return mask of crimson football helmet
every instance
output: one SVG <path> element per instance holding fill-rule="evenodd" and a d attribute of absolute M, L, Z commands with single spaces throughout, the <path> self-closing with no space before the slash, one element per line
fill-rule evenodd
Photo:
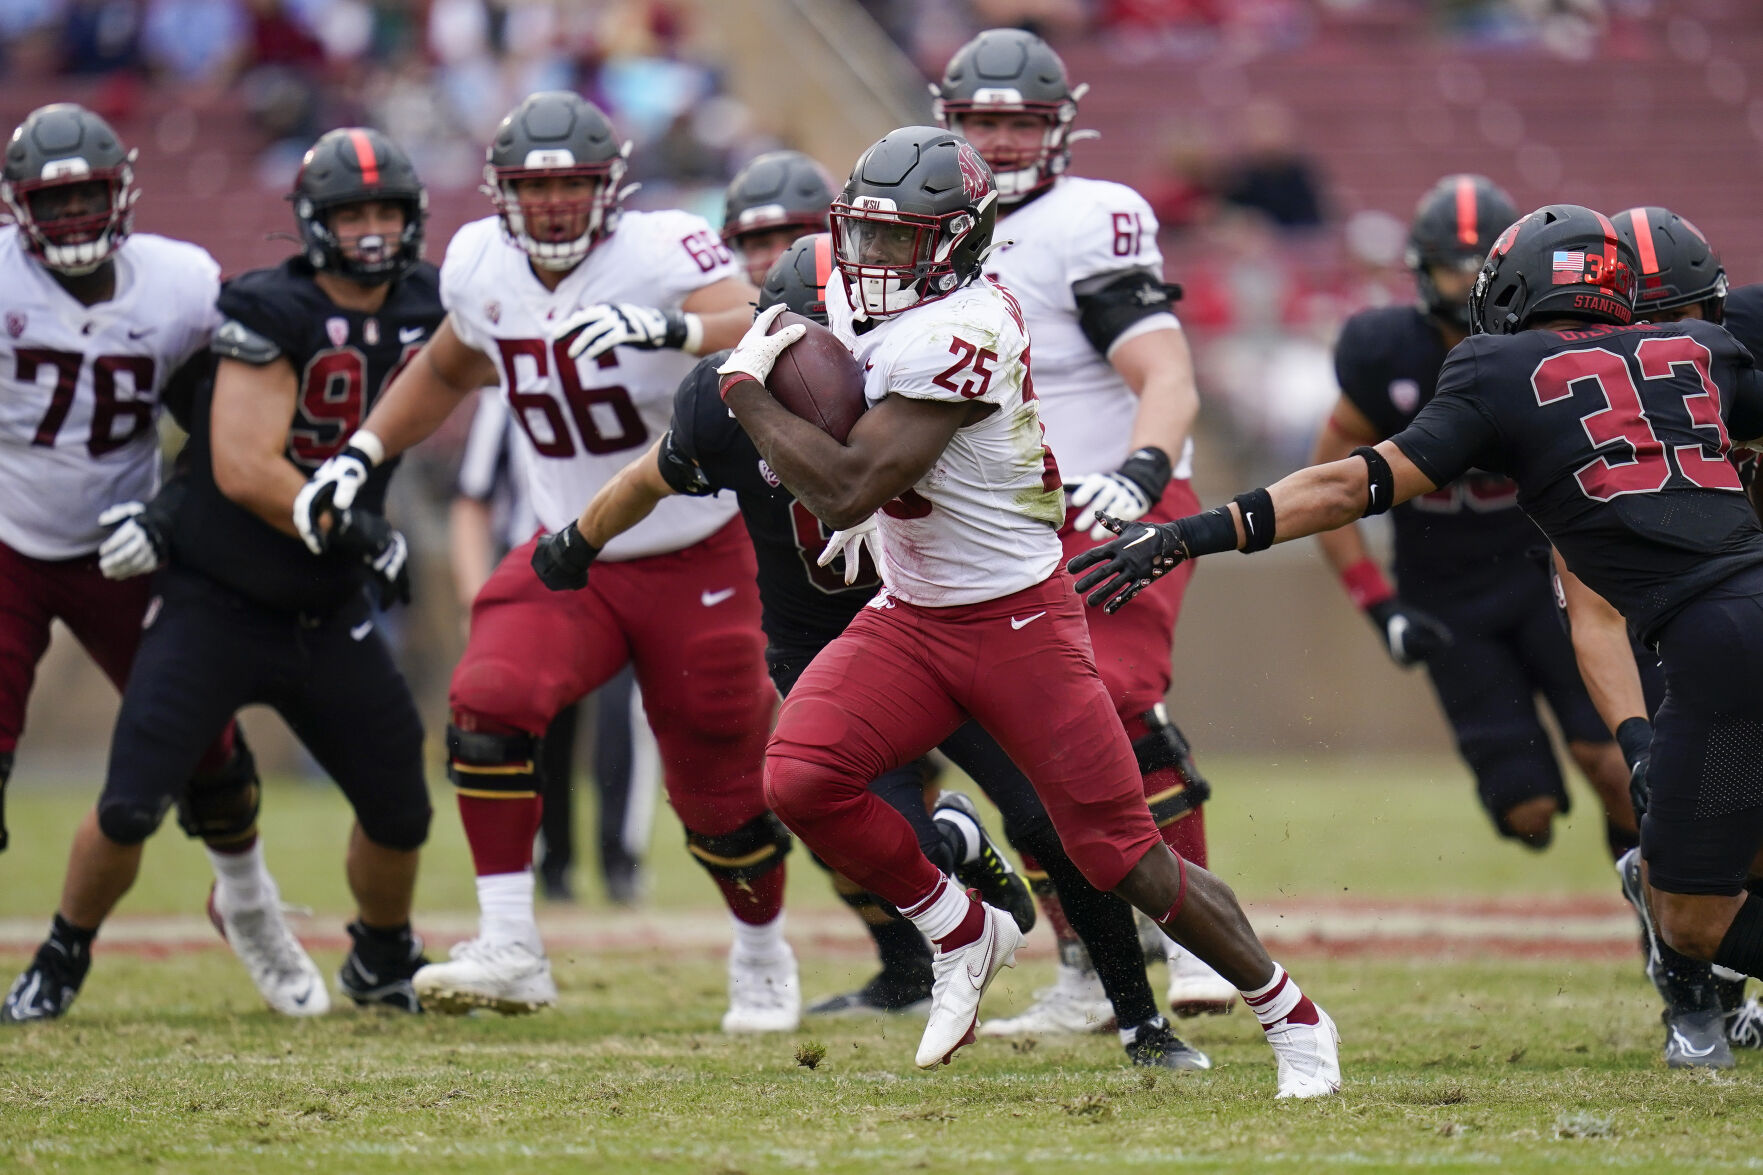
<path fill-rule="evenodd" d="M 949 62 L 941 81 L 932 85 L 934 117 L 940 126 L 960 133 L 962 118 L 970 114 L 1029 114 L 1043 119 L 1046 125 L 1039 148 L 1025 152 L 997 148 L 985 157 L 993 172 L 1001 202 L 1017 203 L 1048 186 L 1069 167 L 1072 126 L 1087 85 L 1070 86 L 1063 61 L 1045 41 L 1024 30 L 1001 28 L 984 31 L 957 50 Z"/>
<path fill-rule="evenodd" d="M 1637 258 L 1634 250 L 1605 215 L 1581 206 L 1561 204 L 1539 208 L 1508 227 L 1492 245 L 1468 301 L 1472 333 L 1514 334 L 1538 317 L 1563 317 L 1625 326 L 1634 320 Z"/>
<path fill-rule="evenodd" d="M 602 240 L 614 232 L 626 189 L 622 185 L 632 144 L 619 138 L 607 116 L 594 104 L 570 91 L 548 91 L 529 95 L 499 124 L 487 153 L 484 186 L 510 238 L 526 252 L 534 264 L 550 270 L 572 270 Z M 522 180 L 586 177 L 594 181 L 582 196 L 541 200 L 520 197 L 518 186 Z"/>
<path fill-rule="evenodd" d="M 55 103 L 33 110 L 11 135 L 0 176 L 0 198 L 19 228 L 27 250 L 51 270 L 71 276 L 90 274 L 106 262 L 128 237 L 139 192 L 134 183 L 135 150 L 125 148 L 105 119 L 75 103 Z M 102 200 L 94 190 L 73 191 L 83 185 L 102 185 Z"/>

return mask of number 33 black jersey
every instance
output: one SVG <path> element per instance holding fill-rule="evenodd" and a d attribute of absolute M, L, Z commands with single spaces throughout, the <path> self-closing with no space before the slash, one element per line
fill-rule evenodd
<path fill-rule="evenodd" d="M 245 273 L 224 284 L 217 303 L 223 320 L 212 345 L 217 356 L 265 367 L 289 366 L 296 381 L 296 405 L 284 454 L 305 476 L 341 449 L 401 368 L 415 356 L 443 319 L 437 267 L 425 262 L 413 266 L 391 285 L 381 308 L 372 314 L 338 308 L 315 282 L 313 269 L 299 256 L 274 267 Z M 344 602 L 360 590 L 364 574 L 358 558 L 340 555 L 312 556 L 299 539 L 277 529 L 222 494 L 214 482 L 210 422 L 213 380 L 197 395 L 185 458 L 191 488 L 173 531 L 175 559 L 265 605 L 288 610 L 326 610 Z M 395 461 L 378 467 L 355 501 L 358 508 L 380 512 Z"/>
<path fill-rule="evenodd" d="M 1733 443 L 1763 436 L 1763 383 L 1749 353 L 1719 326 L 1694 320 L 1681 323 L 1475 336 L 1453 349 L 1441 372 L 1436 395 L 1394 442 L 1434 484 L 1446 485 L 1472 466 L 1508 474 L 1519 486 L 1519 505 L 1541 527 L 1578 575 L 1617 607 L 1646 640 L 1689 599 L 1747 566 L 1763 563 L 1763 536 L 1727 455 Z"/>

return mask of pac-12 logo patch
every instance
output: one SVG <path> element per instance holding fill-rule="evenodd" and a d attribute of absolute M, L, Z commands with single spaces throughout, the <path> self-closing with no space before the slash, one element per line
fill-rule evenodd
<path fill-rule="evenodd" d="M 326 320 L 325 326 L 328 337 L 334 347 L 341 347 L 347 342 L 349 335 L 349 325 L 347 320 L 341 317 L 331 317 Z"/>
<path fill-rule="evenodd" d="M 28 317 L 24 311 L 8 311 L 5 316 L 5 324 L 8 335 L 15 339 L 21 337 L 28 325 Z"/>
<path fill-rule="evenodd" d="M 1420 389 L 1416 381 L 1404 378 L 1391 381 L 1388 387 L 1388 393 L 1392 405 L 1400 411 L 1406 413 L 1413 412 L 1418 408 L 1420 399 Z"/>

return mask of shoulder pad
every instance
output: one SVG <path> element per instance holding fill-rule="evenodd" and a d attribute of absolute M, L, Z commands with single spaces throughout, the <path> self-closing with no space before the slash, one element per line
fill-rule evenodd
<path fill-rule="evenodd" d="M 269 363 L 282 356 L 282 348 L 276 343 L 234 319 L 227 319 L 216 331 L 211 342 L 211 350 L 218 356 L 261 366 Z"/>

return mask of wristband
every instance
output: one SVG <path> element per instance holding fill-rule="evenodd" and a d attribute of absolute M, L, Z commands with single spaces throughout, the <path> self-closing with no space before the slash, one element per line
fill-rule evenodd
<path fill-rule="evenodd" d="M 1340 572 L 1340 579 L 1354 605 L 1361 610 L 1366 610 L 1394 597 L 1395 592 L 1374 560 L 1367 555 Z"/>
<path fill-rule="evenodd" d="M 700 354 L 703 342 L 703 325 L 700 316 L 689 312 L 683 314 L 685 336 L 678 349 L 686 353 L 694 355 Z"/>
<path fill-rule="evenodd" d="M 383 442 L 374 434 L 364 429 L 359 429 L 347 439 L 346 445 L 357 449 L 368 461 L 370 466 L 378 467 L 385 459 L 385 448 Z"/>
<path fill-rule="evenodd" d="M 1264 550 L 1273 545 L 1276 527 L 1274 504 L 1267 488 L 1257 488 L 1233 498 L 1243 520 L 1244 540 L 1241 549 L 1246 554 Z"/>
<path fill-rule="evenodd" d="M 729 391 L 742 382 L 759 382 L 749 373 L 742 371 L 732 371 L 720 377 L 718 385 L 720 398 L 726 401 Z"/>
<path fill-rule="evenodd" d="M 1637 716 L 1626 719 L 1618 727 L 1615 733 L 1616 740 L 1621 748 L 1625 761 L 1631 770 L 1640 759 L 1649 756 L 1653 733 L 1650 723 L 1646 718 Z"/>
<path fill-rule="evenodd" d="M 1393 506 L 1394 482 L 1393 473 L 1386 459 L 1371 446 L 1360 446 L 1352 451 L 1351 456 L 1361 457 L 1366 462 L 1368 474 L 1367 504 L 1363 512 L 1364 518 L 1384 513 Z"/>
<path fill-rule="evenodd" d="M 1236 521 L 1226 507 L 1220 507 L 1167 524 L 1174 528 L 1175 537 L 1187 558 L 1196 558 L 1210 554 L 1237 549 L 1238 543 Z"/>

